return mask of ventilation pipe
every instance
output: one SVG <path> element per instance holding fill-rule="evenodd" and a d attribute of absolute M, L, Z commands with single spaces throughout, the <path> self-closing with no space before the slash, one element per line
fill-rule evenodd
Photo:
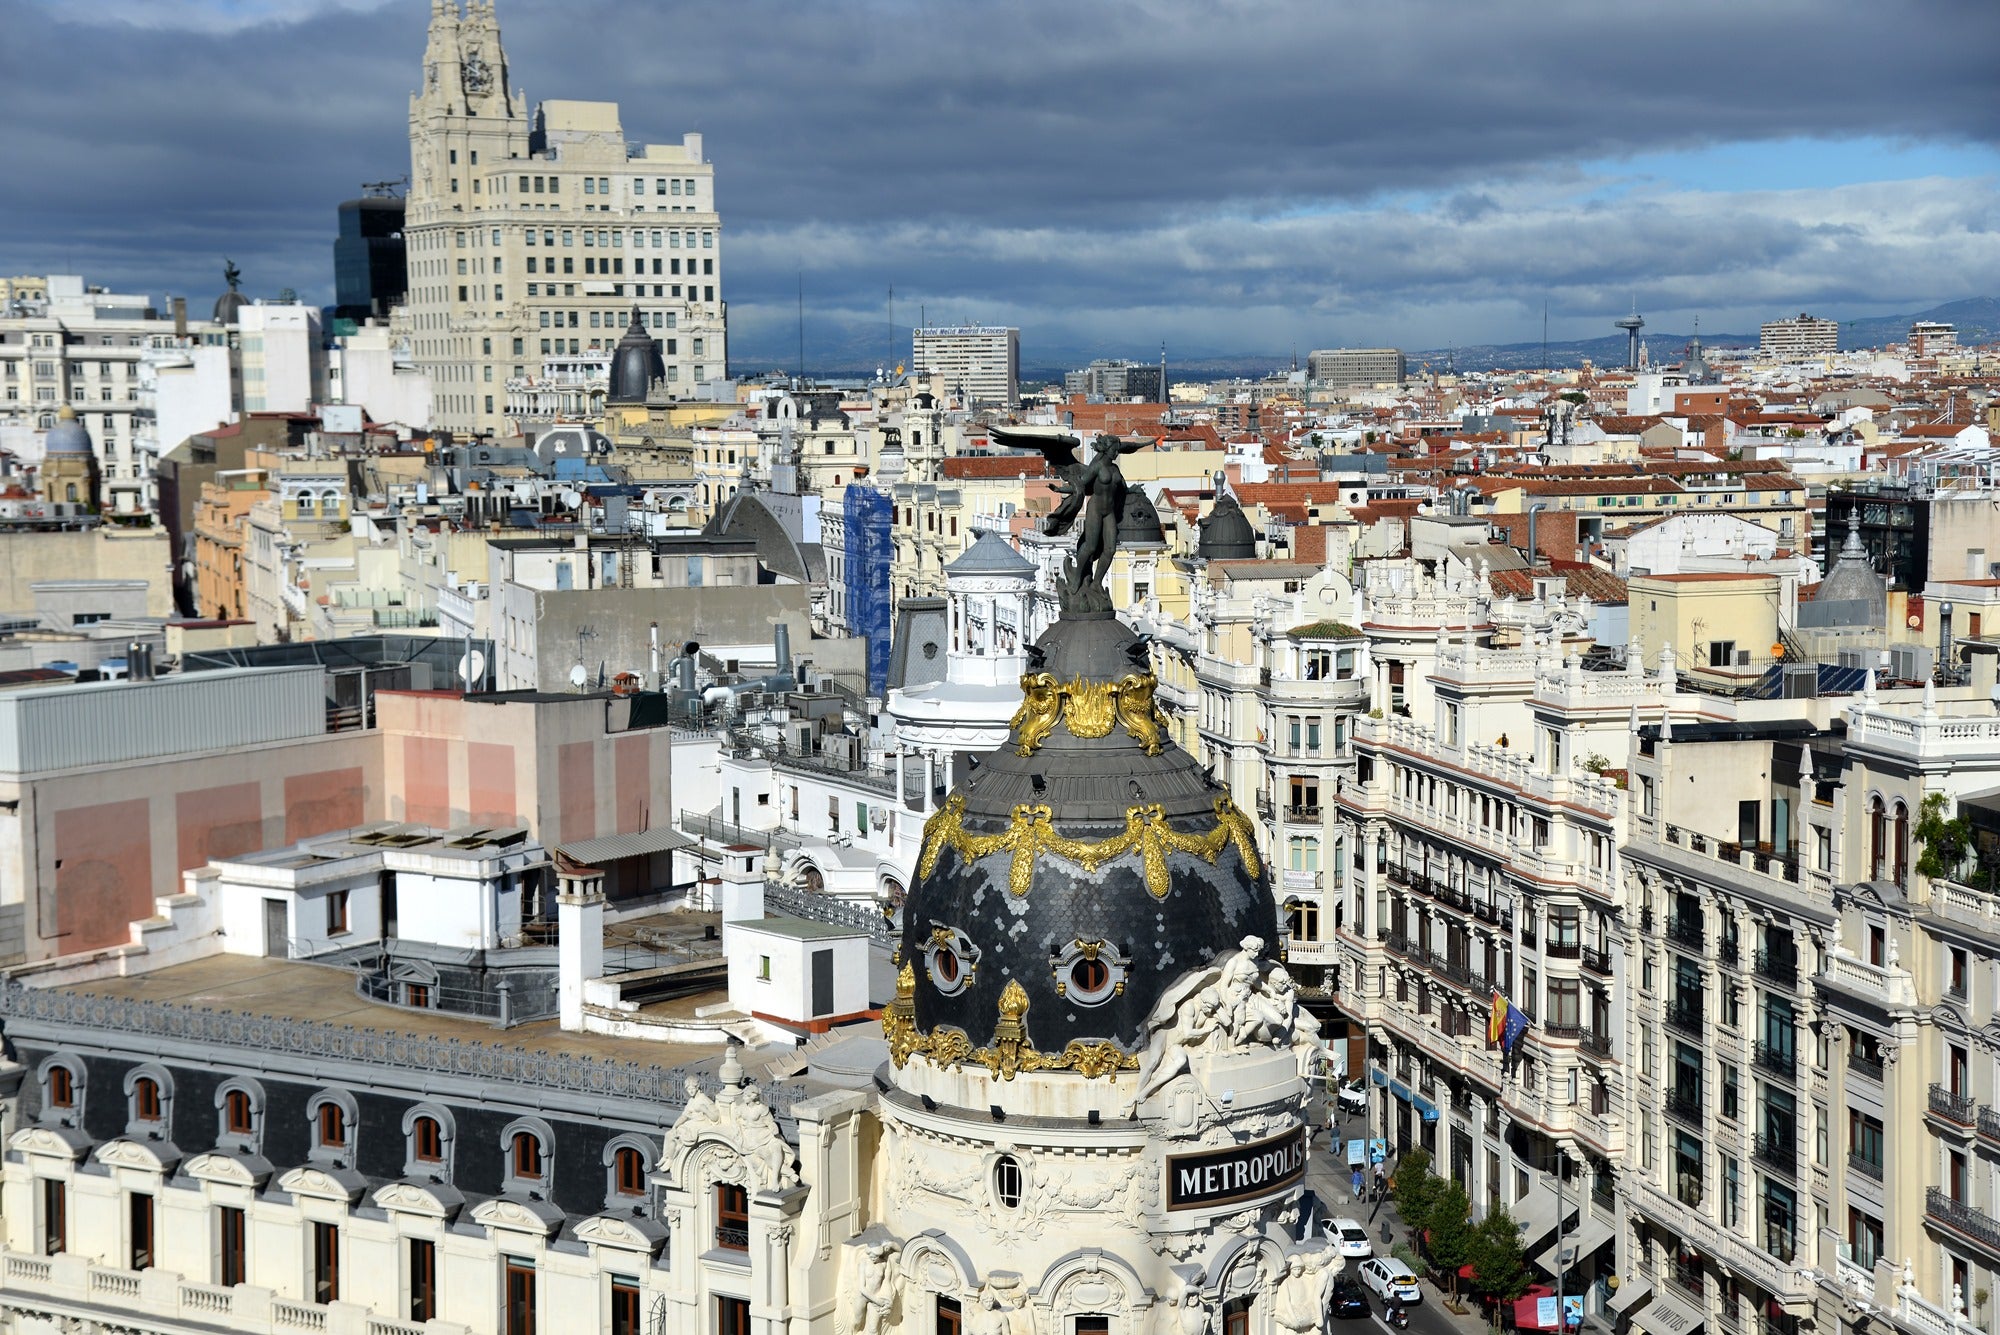
<path fill-rule="evenodd" d="M 773 633 L 774 653 L 774 676 L 790 676 L 792 661 L 789 625 L 784 621 L 780 620 L 774 623 Z"/>
<path fill-rule="evenodd" d="M 1530 571 L 1540 567 L 1540 558 L 1537 543 L 1537 515 L 1547 507 L 1547 503 L 1538 501 L 1529 505 L 1527 509 L 1528 524 L 1527 557 Z"/>
<path fill-rule="evenodd" d="M 1939 604 L 1940 622 L 1940 640 L 1937 658 L 1938 663 L 1947 669 L 1952 665 L 1954 656 L 1952 652 L 1953 636 L 1952 637 L 1953 604 L 1947 600 Z"/>
<path fill-rule="evenodd" d="M 649 670 L 654 690 L 664 690 L 664 684 L 661 669 L 659 626 L 657 620 L 649 623 Z"/>

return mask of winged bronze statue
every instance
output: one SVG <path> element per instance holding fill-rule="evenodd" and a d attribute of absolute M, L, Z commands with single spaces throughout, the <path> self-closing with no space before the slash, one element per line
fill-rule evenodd
<path fill-rule="evenodd" d="M 1065 533 L 1081 518 L 1075 555 L 1066 566 L 1061 594 L 1064 610 L 1075 612 L 1111 610 L 1104 583 L 1116 551 L 1118 528 L 1128 489 L 1118 459 L 1153 443 L 1145 438 L 1129 440 L 1107 434 L 1096 435 L 1088 463 L 1079 458 L 1080 437 L 1061 428 L 1034 426 L 994 426 L 988 430 L 993 443 L 1010 448 L 1035 450 L 1045 456 L 1059 479 L 1055 485 L 1064 500 L 1042 523 L 1042 531 L 1050 536 Z"/>

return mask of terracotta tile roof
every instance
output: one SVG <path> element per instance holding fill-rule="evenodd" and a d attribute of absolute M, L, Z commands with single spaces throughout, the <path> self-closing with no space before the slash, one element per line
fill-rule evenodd
<path fill-rule="evenodd" d="M 1544 578 L 1553 575 L 1563 577 L 1565 596 L 1573 598 L 1586 596 L 1599 603 L 1625 603 L 1628 597 L 1627 583 L 1612 573 L 1593 566 L 1564 562 L 1551 562 L 1549 569 L 1542 574 Z M 1535 573 L 1525 569 L 1491 571 L 1489 578 L 1495 593 L 1525 599 L 1533 599 Z"/>
<path fill-rule="evenodd" d="M 1038 455 L 1013 455 L 993 456 L 959 455 L 942 460 L 941 473 L 946 478 L 963 480 L 1044 477 L 1050 476 L 1045 457 Z"/>
<path fill-rule="evenodd" d="M 1689 572 L 1636 577 L 1650 582 L 1687 583 L 1774 580 L 1776 575 L 1751 572 Z"/>

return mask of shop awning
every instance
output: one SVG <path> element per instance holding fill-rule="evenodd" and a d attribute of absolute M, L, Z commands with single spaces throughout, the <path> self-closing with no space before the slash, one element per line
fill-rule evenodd
<path fill-rule="evenodd" d="M 1613 1312 L 1621 1315 L 1652 1293 L 1651 1285 L 1643 1281 L 1627 1280 L 1613 1294 L 1606 1305 Z"/>
<path fill-rule="evenodd" d="M 1703 1317 L 1692 1308 L 1662 1292 L 1656 1291 L 1651 1302 L 1634 1312 L 1631 1318 L 1633 1326 L 1649 1335 L 1694 1335 L 1703 1325 Z"/>
<path fill-rule="evenodd" d="M 668 825 L 645 831 L 576 841 L 559 845 L 558 851 L 575 861 L 590 867 L 618 859 L 673 851 L 693 847 L 693 841 Z"/>
<path fill-rule="evenodd" d="M 1542 1253 L 1535 1258 L 1535 1263 L 1551 1275 L 1555 1275 L 1559 1260 L 1559 1252 L 1570 1248 L 1573 1253 L 1570 1264 L 1574 1266 L 1609 1241 L 1613 1235 L 1611 1227 L 1586 1212 L 1580 1218 L 1576 1227 L 1561 1235 Z"/>
<path fill-rule="evenodd" d="M 1528 1193 L 1510 1205 L 1508 1210 L 1521 1232 L 1524 1250 L 1533 1250 L 1556 1226 L 1556 1198 L 1554 1192 L 1537 1180 Z"/>

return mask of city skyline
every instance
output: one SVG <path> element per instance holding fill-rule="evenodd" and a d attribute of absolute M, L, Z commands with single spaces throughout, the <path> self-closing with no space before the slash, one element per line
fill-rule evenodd
<path fill-rule="evenodd" d="M 1980 60 L 2000 40 L 2000 14 L 1941 4 L 1922 25 L 1866 7 L 1683 5 L 1672 29 L 1589 7 L 1465 15 L 1286 5 L 1246 7 L 1221 20 L 1176 4 L 1108 8 L 1083 29 L 1051 6 L 955 12 L 948 27 L 922 6 L 844 5 L 796 13 L 756 4 L 685 13 L 502 0 L 499 10 L 517 85 L 529 96 L 619 100 L 635 142 L 705 134 L 734 260 L 729 300 L 737 367 L 794 363 L 803 286 L 808 366 L 904 356 L 919 318 L 1020 326 L 1024 360 L 1157 347 L 1188 357 L 1358 343 L 1422 347 L 1535 339 L 1546 301 L 1551 338 L 1600 337 L 1635 301 L 1652 328 L 1744 329 L 1802 308 L 1848 320 L 2000 291 L 2000 153 Z M 369 181 L 407 172 L 406 95 L 417 85 L 427 5 L 413 0 L 72 5 L 3 0 L 0 15 L 28 48 L 78 57 L 28 63 L 1 98 L 45 128 L 5 149 L 10 179 L 37 183 L 3 204 L 8 272 L 75 272 L 119 290 L 186 293 L 197 308 L 220 290 L 223 254 L 243 265 L 251 293 L 331 301 L 334 206 Z"/>

